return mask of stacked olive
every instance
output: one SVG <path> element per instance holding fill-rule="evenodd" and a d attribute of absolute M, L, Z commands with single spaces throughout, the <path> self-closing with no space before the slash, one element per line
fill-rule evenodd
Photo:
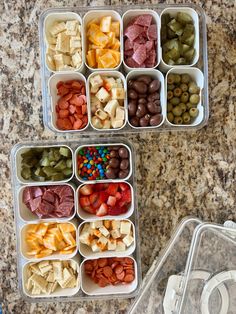
<path fill-rule="evenodd" d="M 175 74 L 171 73 L 167 75 L 167 117 L 170 123 L 181 125 L 179 124 L 191 124 L 196 117 L 198 116 L 199 112 L 197 106 L 200 100 L 200 89 L 197 85 L 191 78 L 188 74 Z"/>
<path fill-rule="evenodd" d="M 128 116 L 130 124 L 135 127 L 142 127 L 157 126 L 161 123 L 163 119 L 161 106 L 160 101 L 160 89 L 161 85 L 159 80 L 153 78 L 149 75 L 141 75 L 136 78 L 128 80 Z"/>
<path fill-rule="evenodd" d="M 195 41 L 195 30 L 192 17 L 188 13 L 178 12 L 176 17 L 172 17 L 168 14 L 163 14 L 161 21 L 161 38 L 163 53 L 163 60 L 169 65 L 178 65 L 191 64 L 195 55 L 194 43 Z"/>

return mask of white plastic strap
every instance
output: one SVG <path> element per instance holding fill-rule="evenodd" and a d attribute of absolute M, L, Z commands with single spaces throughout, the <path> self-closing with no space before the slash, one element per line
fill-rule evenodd
<path fill-rule="evenodd" d="M 206 284 L 202 292 L 201 299 L 201 310 L 202 314 L 210 314 L 209 307 L 209 300 L 211 295 L 215 288 L 219 290 L 221 297 L 221 307 L 220 314 L 226 314 L 228 313 L 229 303 L 229 294 L 224 284 L 225 281 L 232 280 L 236 281 L 236 270 L 232 270 L 230 271 L 225 271 L 217 274 L 210 279 Z"/>

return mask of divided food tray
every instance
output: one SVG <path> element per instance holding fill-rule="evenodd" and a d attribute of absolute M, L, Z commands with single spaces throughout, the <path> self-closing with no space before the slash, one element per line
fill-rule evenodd
<path fill-rule="evenodd" d="M 125 125 L 116 129 L 97 129 L 92 126 L 90 114 L 90 98 L 88 95 L 88 124 L 80 130 L 69 130 L 64 131 L 57 129 L 55 121 L 55 98 L 56 100 L 55 91 L 51 93 L 54 104 L 51 104 L 49 81 L 54 72 L 48 70 L 45 60 L 47 46 L 44 36 L 44 23 L 46 18 L 52 14 L 58 13 L 65 16 L 64 12 L 72 12 L 77 13 L 82 21 L 82 42 L 85 43 L 85 32 L 83 32 L 83 18 L 91 9 L 84 7 L 69 7 L 48 9 L 41 14 L 39 24 L 40 44 L 41 56 L 40 54 L 41 66 L 42 94 L 43 110 L 43 117 L 44 125 L 57 134 L 84 136 L 108 134 L 112 135 L 117 134 L 124 134 L 136 132 L 148 132 L 179 131 L 196 130 L 201 128 L 207 123 L 209 114 L 208 93 L 208 72 L 207 49 L 206 24 L 205 15 L 203 9 L 196 5 L 192 4 L 173 5 L 159 4 L 154 5 L 116 6 L 105 6 L 93 7 L 92 10 L 98 10 L 100 15 L 104 16 L 109 14 L 107 10 L 113 10 L 118 18 L 124 25 L 128 10 L 132 17 L 138 14 L 147 12 L 152 9 L 153 14 L 157 16 L 156 21 L 158 28 L 158 36 L 160 36 L 160 17 L 163 12 L 171 12 L 175 9 L 178 11 L 191 12 L 196 25 L 196 41 L 195 45 L 196 51 L 196 55 L 190 67 L 200 69 L 204 76 L 198 76 L 197 80 L 201 88 L 199 108 L 199 116 L 194 122 L 188 125 L 175 125 L 169 122 L 167 118 L 166 105 L 167 104 L 166 97 L 167 97 L 164 80 L 168 70 L 179 68 L 167 66 L 162 60 L 160 43 L 157 48 L 158 52 L 157 59 L 158 66 L 154 68 L 141 69 L 143 73 L 154 71 L 153 69 L 160 71 L 158 75 L 161 79 L 161 104 L 163 117 L 163 121 L 156 127 L 132 127 L 127 118 L 128 113 L 127 104 L 128 102 L 126 90 L 126 95 L 124 102 L 125 112 Z M 84 64 L 77 71 L 55 72 L 59 79 L 63 79 L 68 75 L 73 79 L 81 77 L 83 81 L 87 80 L 87 96 L 89 83 L 87 79 L 92 73 L 100 73 L 104 72 L 103 70 L 93 69 L 86 65 L 85 58 L 85 51 L 82 51 Z M 103 69 L 113 73 L 117 77 L 121 72 L 126 79 L 128 75 L 134 75 L 131 73 L 136 73 L 139 69 L 130 69 L 123 61 L 123 38 L 121 38 L 121 65 L 114 69 Z M 189 66 L 179 66 L 181 73 L 188 73 Z M 56 77 L 52 84 L 55 88 L 55 83 L 58 79 Z M 121 26 L 121 36 L 123 34 L 122 25 Z M 154 77 L 156 76 L 155 72 L 151 72 Z M 127 83 L 123 86 L 126 89 Z M 196 78 L 194 73 L 192 78 Z"/>
<path fill-rule="evenodd" d="M 17 266 L 20 293 L 24 299 L 30 302 L 63 301 L 73 301 L 87 299 L 96 299 L 103 298 L 107 299 L 116 298 L 127 298 L 134 297 L 138 293 L 141 282 L 141 271 L 139 247 L 138 222 L 138 215 L 135 179 L 135 153 L 131 143 L 126 140 L 118 138 L 114 139 L 103 139 L 102 142 L 95 138 L 86 140 L 51 141 L 44 141 L 35 143 L 21 143 L 14 146 L 11 152 L 12 182 L 14 201 L 14 207 L 16 228 L 17 248 Z M 75 160 L 78 147 L 91 146 L 116 146 L 122 145 L 128 148 L 130 164 L 130 173 L 123 179 L 110 179 L 94 181 L 82 181 L 77 178 L 74 171 L 71 179 L 54 182 L 29 182 L 29 180 L 22 181 L 20 174 L 21 158 L 20 153 L 25 151 L 25 148 L 40 147 L 53 147 L 68 146 L 72 152 L 72 159 Z M 68 288 L 49 295 L 32 296 L 27 290 L 23 281 L 27 273 L 25 265 L 30 262 L 38 262 L 44 260 L 57 260 L 74 260 L 79 266 L 79 283 L 78 287 L 72 289 Z M 85 211 L 81 218 L 81 210 L 78 199 L 79 193 L 79 188 L 85 184 L 103 183 L 113 183 L 127 183 L 131 189 L 132 201 L 127 213 L 119 215 L 98 217 L 94 215 L 88 215 Z M 76 227 L 76 250 L 70 254 L 55 254 L 45 257 L 37 259 L 27 255 L 27 246 L 24 240 L 24 235 L 26 230 L 31 224 L 44 223 L 53 223 L 51 222 L 63 223 L 68 222 Z M 93 254 L 83 245 L 83 254 L 80 254 L 80 246 L 78 240 L 81 229 L 81 224 L 92 221 L 100 221 L 101 219 L 106 220 L 122 220 L 131 221 L 134 243 L 123 252 L 109 251 Z M 56 218 L 40 219 L 33 215 L 23 202 L 23 191 L 24 187 L 35 186 L 43 186 L 46 185 L 64 185 L 71 186 L 75 197 L 75 209 L 69 218 Z M 132 283 L 125 285 L 108 286 L 102 289 L 92 281 L 84 272 L 84 262 L 88 259 L 95 259 L 101 257 L 131 257 L 134 261 L 134 268 L 135 278 Z M 73 169 L 75 168 L 76 162 L 73 162 Z"/>

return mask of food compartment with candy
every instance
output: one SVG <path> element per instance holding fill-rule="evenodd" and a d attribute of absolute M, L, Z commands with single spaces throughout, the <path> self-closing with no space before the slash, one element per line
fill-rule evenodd
<path fill-rule="evenodd" d="M 125 69 L 128 71 L 134 68 L 155 68 L 159 64 L 161 56 L 160 49 L 160 19 L 158 14 L 153 10 L 143 9 L 145 10 L 140 10 L 132 9 L 134 10 L 129 10 L 124 13 L 122 18 L 123 22 L 124 52 L 123 60 Z"/>
<path fill-rule="evenodd" d="M 90 122 L 92 127 L 96 130 L 107 130 L 114 129 L 118 130 L 125 126 L 126 122 L 126 81 L 124 76 L 120 72 L 116 71 L 104 71 L 102 72 L 97 72 L 93 73 L 88 77 L 87 84 L 87 88 L 89 96 L 88 101 L 90 105 Z"/>
<path fill-rule="evenodd" d="M 79 248 L 80 252 L 83 256 L 87 258 L 117 256 L 122 256 L 131 255 L 135 249 L 135 232 L 133 223 L 129 220 L 124 220 L 114 219 L 112 220 L 96 220 L 92 221 L 84 222 L 79 226 Z"/>
<path fill-rule="evenodd" d="M 78 200 L 78 204 L 77 209 L 79 217 L 84 220 L 101 219 L 111 219 L 117 217 L 120 219 L 124 219 L 129 217 L 133 214 L 134 206 L 134 195 L 133 188 L 131 184 L 127 182 L 116 182 L 114 183 L 90 183 L 84 184 L 78 187 L 76 195 L 76 199 Z"/>
<path fill-rule="evenodd" d="M 32 298 L 39 297 L 50 297 L 69 296 L 73 296 L 79 291 L 80 287 L 80 283 L 79 266 L 78 259 L 74 258 L 75 259 L 57 260 L 45 260 L 38 262 L 29 262 L 24 265 L 22 273 L 23 283 L 23 290 L 26 295 Z"/>
<path fill-rule="evenodd" d="M 179 67 L 179 68 L 169 70 L 166 76 L 165 83 L 167 102 L 167 122 L 172 125 L 179 127 L 180 125 L 186 127 L 189 125 L 195 126 L 200 124 L 202 121 L 204 116 L 202 102 L 203 74 L 198 68 L 192 67 L 184 68 L 186 67 Z"/>
<path fill-rule="evenodd" d="M 86 294 L 91 295 L 96 295 L 123 294 L 124 292 L 129 293 L 133 292 L 137 287 L 138 283 L 137 276 L 137 264 L 133 257 L 129 257 L 112 257 L 108 258 L 102 258 L 89 260 L 89 259 L 84 260 L 81 265 L 81 288 Z"/>
<path fill-rule="evenodd" d="M 80 73 L 74 72 L 70 73 L 66 72 L 60 72 L 62 73 L 57 73 L 51 76 L 48 82 L 48 86 L 51 99 L 51 114 L 53 129 L 59 132 L 72 131 L 81 131 L 85 130 L 88 126 L 88 116 L 86 82 L 85 77 Z"/>
<path fill-rule="evenodd" d="M 75 216 L 76 212 L 75 199 L 75 190 L 73 185 L 64 183 L 64 184 L 51 185 L 39 186 L 35 185 L 27 186 L 23 186 L 19 189 L 18 194 L 18 202 L 19 214 L 22 220 L 26 222 L 34 221 L 39 219 L 42 220 L 51 221 L 54 219 L 60 220 L 71 219 Z"/>
<path fill-rule="evenodd" d="M 78 180 L 82 182 L 93 181 L 97 181 L 104 182 L 110 180 L 128 180 L 132 173 L 132 158 L 130 148 L 126 145 L 122 144 L 118 144 L 104 145 L 100 144 L 98 145 L 84 146 L 80 146 L 76 149 L 75 154 L 75 174 Z"/>
<path fill-rule="evenodd" d="M 50 182 L 67 182 L 73 177 L 74 171 L 72 159 L 73 155 L 72 151 L 70 147 L 65 145 L 54 145 L 52 146 L 46 146 L 42 147 L 38 146 L 24 146 L 19 149 L 14 157 L 16 166 L 16 173 L 18 181 L 24 184 L 29 184 L 37 182 L 39 186 Z"/>
<path fill-rule="evenodd" d="M 120 67 L 122 60 L 121 52 L 122 50 L 121 38 L 122 34 L 121 30 L 122 26 L 122 22 L 121 17 L 117 11 L 111 10 L 93 10 L 86 13 L 83 19 L 84 29 L 84 59 L 87 66 L 90 70 L 101 69 L 117 69 Z"/>
<path fill-rule="evenodd" d="M 59 13 L 50 13 L 45 19 L 44 24 L 44 38 L 47 48 L 45 55 L 45 61 L 46 65 L 50 71 L 54 72 L 61 71 L 80 71 L 84 65 L 82 53 L 83 32 L 82 27 L 82 20 L 79 14 L 72 12 L 67 12 Z"/>
<path fill-rule="evenodd" d="M 71 258 L 76 254 L 77 250 L 77 230 L 76 221 L 72 222 L 47 222 L 31 224 L 27 224 L 22 227 L 20 234 L 20 241 L 21 253 L 24 258 L 33 260 L 49 258 L 54 259 L 60 259 Z"/>

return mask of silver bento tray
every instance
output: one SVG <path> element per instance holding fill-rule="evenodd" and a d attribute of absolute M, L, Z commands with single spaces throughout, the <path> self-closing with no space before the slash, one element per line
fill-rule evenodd
<path fill-rule="evenodd" d="M 101 145 L 97 139 L 73 141 L 42 141 L 35 144 L 31 142 L 17 144 L 12 148 L 11 155 L 12 190 L 13 189 L 15 222 L 16 227 L 17 269 L 18 274 L 19 290 L 22 297 L 29 302 L 42 302 L 57 301 L 61 302 L 94 299 L 131 298 L 138 294 L 142 278 L 141 275 L 141 265 L 139 249 L 138 218 L 135 175 L 135 156 L 132 144 L 126 140 L 118 138 L 116 139 L 103 140 Z M 73 177 L 66 181 L 44 182 L 39 183 L 35 181 L 26 182 L 21 180 L 20 172 L 21 162 L 20 153 L 25 151 L 26 148 L 40 147 L 51 147 L 65 146 L 69 147 L 72 153 L 72 158 L 76 158 L 76 151 L 78 147 L 95 146 L 113 146 L 116 144 L 123 145 L 128 148 L 129 152 L 130 166 L 130 172 L 127 178 L 117 180 L 79 181 L 75 175 L 74 168 L 75 162 L 72 163 L 73 167 Z M 79 204 L 79 189 L 83 187 L 87 183 L 91 186 L 97 183 L 105 183 L 125 183 L 130 188 L 131 198 L 132 200 L 127 212 L 124 214 L 114 216 L 108 215 L 100 217 L 83 212 Z M 59 224 L 68 223 L 74 228 L 76 243 L 75 250 L 69 254 L 58 254 L 57 252 L 45 257 L 36 257 L 28 254 L 28 244 L 25 242 L 27 230 L 33 224 L 37 224 L 42 223 L 51 224 L 54 222 Z M 74 208 L 70 216 L 61 218 L 53 217 L 40 219 L 29 210 L 23 201 L 23 192 L 25 188 L 33 187 L 54 186 L 56 185 L 70 187 L 74 200 Z M 89 247 L 82 243 L 79 237 L 83 227 L 86 222 L 101 222 L 102 220 L 111 221 L 116 221 L 121 220 L 126 222 L 130 222 L 133 239 L 133 243 L 122 252 L 115 251 L 93 252 Z M 28 271 L 30 263 L 45 261 L 59 261 L 66 263 L 74 263 L 77 270 L 77 285 L 73 288 L 58 289 L 50 294 L 33 295 L 29 289 L 27 282 Z M 84 267 L 85 260 L 101 258 L 101 257 L 108 258 L 112 257 L 125 258 L 131 258 L 134 262 L 134 281 L 125 285 L 118 284 L 118 285 L 101 288 L 91 280 L 85 272 Z"/>
<path fill-rule="evenodd" d="M 202 8 L 194 4 L 182 4 L 174 5 L 158 4 L 154 5 L 116 6 L 103 6 L 93 7 L 92 11 L 96 11 L 99 16 L 108 14 L 121 23 L 120 36 L 123 36 L 123 24 L 127 24 L 127 16 L 133 17 L 142 12 L 151 14 L 157 25 L 157 32 L 160 37 L 160 19 L 163 13 L 169 13 L 174 15 L 178 11 L 186 12 L 191 15 L 194 21 L 196 41 L 194 46 L 196 50 L 196 54 L 192 63 L 187 66 L 169 66 L 163 61 L 160 40 L 158 40 L 157 50 L 158 54 L 157 62 L 157 66 L 153 68 L 143 68 L 133 69 L 127 66 L 123 59 L 123 38 L 121 39 L 121 62 L 115 69 L 93 69 L 87 65 L 86 61 L 85 50 L 86 42 L 84 28 L 85 24 L 87 25 L 91 10 L 86 7 L 72 7 L 47 9 L 41 14 L 39 24 L 40 50 L 42 90 L 43 116 L 44 125 L 55 133 L 60 134 L 80 135 L 119 134 L 146 132 L 180 131 L 197 130 L 206 125 L 209 117 L 208 88 L 208 70 L 207 47 L 206 22 L 204 11 Z M 127 81 L 123 82 L 126 95 L 124 101 L 125 117 L 123 126 L 112 129 L 98 129 L 91 124 L 91 114 L 88 77 L 94 73 L 100 74 L 105 70 L 114 73 L 114 77 L 118 77 L 122 73 L 125 77 L 135 77 L 139 71 L 152 75 L 153 78 L 158 77 L 161 82 L 161 88 L 160 92 L 161 96 L 160 103 L 162 110 L 163 119 L 160 124 L 156 126 L 140 127 L 134 127 L 129 122 L 127 104 Z M 80 22 L 82 31 L 81 37 L 82 45 L 82 65 L 75 71 L 50 71 L 46 63 L 46 58 L 47 42 L 45 39 L 45 20 L 49 20 L 61 16 L 61 20 L 66 19 L 67 13 L 69 19 L 76 19 Z M 198 104 L 199 114 L 198 118 L 190 124 L 186 125 L 182 124 L 178 125 L 168 122 L 167 115 L 167 105 L 165 85 L 165 78 L 167 71 L 173 71 L 173 73 L 189 73 L 192 78 L 197 81 L 198 85 L 201 89 L 200 100 Z M 88 115 L 88 122 L 82 129 L 76 130 L 62 130 L 57 127 L 55 117 L 56 114 L 55 105 L 58 98 L 55 91 L 56 83 L 63 78 L 68 79 L 80 79 L 86 82 L 86 88 Z M 201 70 L 196 80 L 194 69 Z M 93 13 L 90 18 L 95 18 Z M 54 79 L 51 81 L 52 75 L 54 75 Z"/>

